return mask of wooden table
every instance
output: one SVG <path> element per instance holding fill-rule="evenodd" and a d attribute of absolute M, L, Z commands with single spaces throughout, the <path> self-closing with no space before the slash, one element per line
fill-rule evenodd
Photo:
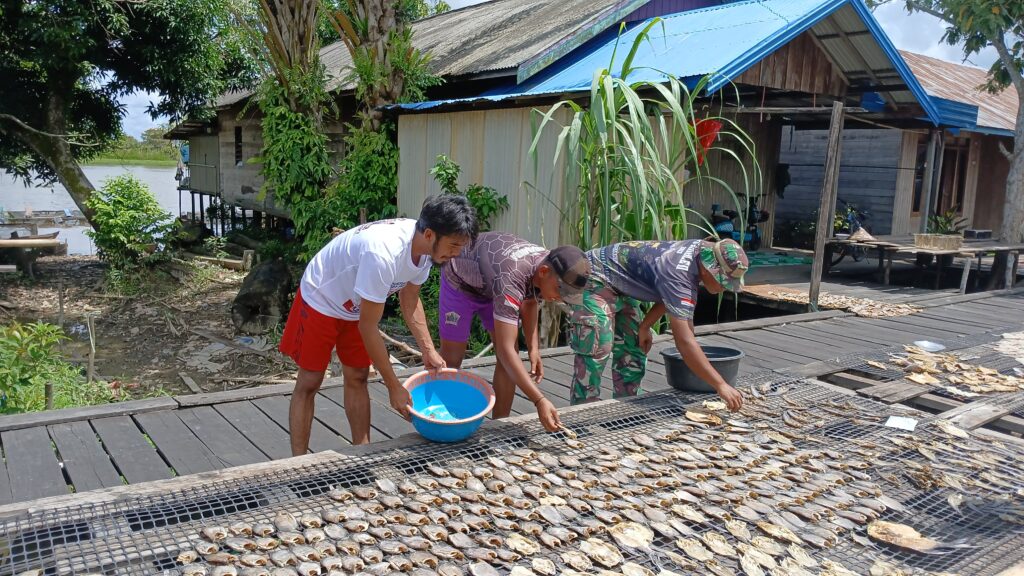
<path fill-rule="evenodd" d="M 960 289 L 961 293 L 965 293 L 971 267 L 976 258 L 980 273 L 982 256 L 993 254 L 996 259 L 1006 259 L 1005 275 L 999 288 L 1009 288 L 1013 286 L 1018 271 L 1020 251 L 1024 251 L 1024 244 L 1005 244 L 987 240 L 965 240 L 962 246 L 955 250 L 942 250 L 915 246 L 912 237 L 900 236 L 882 236 L 868 241 L 833 238 L 827 239 L 825 254 L 825 272 L 830 268 L 832 254 L 837 246 L 857 246 L 876 249 L 879 262 L 878 270 L 884 285 L 889 285 L 893 258 L 898 253 L 903 253 L 934 258 L 936 262 L 936 274 L 935 287 L 939 288 L 946 267 L 957 257 L 962 259 L 963 264 Z"/>

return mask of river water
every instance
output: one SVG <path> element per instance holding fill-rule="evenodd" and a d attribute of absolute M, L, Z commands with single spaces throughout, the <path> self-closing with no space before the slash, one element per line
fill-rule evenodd
<path fill-rule="evenodd" d="M 83 170 L 94 186 L 100 187 L 105 180 L 125 174 L 133 174 L 143 182 L 155 196 L 163 209 L 173 215 L 179 214 L 179 198 L 177 188 L 177 183 L 174 179 L 175 168 L 125 165 L 84 166 Z M 36 186 L 28 187 L 0 170 L 0 212 L 31 210 L 37 211 L 77 209 L 77 207 L 64 187 L 58 183 L 45 187 Z M 68 254 L 94 254 L 95 250 L 91 241 L 84 233 L 88 226 L 72 227 L 47 228 L 40 226 L 40 233 L 59 231 L 58 239 L 68 242 Z M 182 197 L 182 202 L 189 203 L 187 194 Z"/>

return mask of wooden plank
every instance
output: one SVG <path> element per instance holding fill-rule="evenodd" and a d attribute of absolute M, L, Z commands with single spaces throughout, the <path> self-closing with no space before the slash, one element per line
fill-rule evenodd
<path fill-rule="evenodd" d="M 915 325 L 906 323 L 895 322 L 887 318 L 872 318 L 872 325 L 895 329 L 895 330 L 904 331 L 917 335 L 934 338 L 948 338 L 952 336 L 950 328 L 940 329 L 919 324 Z"/>
<path fill-rule="evenodd" d="M 252 404 L 258 408 L 285 430 L 289 430 L 289 407 L 290 399 L 286 396 L 277 395 L 253 400 Z M 318 420 L 314 418 L 311 427 L 309 445 L 310 451 L 317 452 L 340 449 L 348 443 L 338 435 L 332 432 Z"/>
<path fill-rule="evenodd" d="M 42 426 L 6 431 L 0 433 L 11 486 L 12 497 L 15 502 L 63 494 L 69 491 L 68 485 L 59 464 L 46 428 Z"/>
<path fill-rule="evenodd" d="M 174 397 L 181 407 L 199 406 L 230 402 L 253 400 L 270 396 L 286 395 L 292 393 L 294 389 L 294 383 L 267 385 L 220 392 L 214 392 Z M 341 386 L 341 378 L 325 380 L 322 389 L 331 385 L 331 380 L 338 380 L 332 386 Z"/>
<path fill-rule="evenodd" d="M 210 449 L 225 465 L 236 466 L 250 464 L 264 461 L 268 458 L 215 410 L 211 407 L 197 407 L 178 411 L 178 417 L 206 447 Z"/>
<path fill-rule="evenodd" d="M 9 504 L 14 501 L 12 493 L 11 483 L 6 464 L 0 458 L 0 506 Z"/>
<path fill-rule="evenodd" d="M 150 438 L 164 458 L 179 475 L 190 474 L 220 469 L 230 466 L 211 451 L 178 417 L 175 411 L 161 411 L 136 415 L 135 420 Z"/>
<path fill-rule="evenodd" d="M 169 466 L 145 437 L 133 419 L 127 415 L 91 420 L 92 426 L 100 438 L 114 463 L 128 483 L 138 483 L 169 478 L 173 475 Z"/>
<path fill-rule="evenodd" d="M 947 333 L 959 335 L 968 335 L 979 334 L 986 331 L 984 328 L 960 324 L 956 324 L 933 318 L 924 317 L 919 314 L 915 315 L 889 318 L 888 320 L 892 322 L 905 325 L 911 328 L 922 326 L 932 328 L 945 329 Z"/>
<path fill-rule="evenodd" d="M 281 427 L 248 401 L 238 401 L 229 403 L 219 404 L 213 407 L 221 416 L 270 459 L 277 459 L 291 457 L 289 433 Z"/>
<path fill-rule="evenodd" d="M 1012 411 L 1012 405 L 1005 402 L 998 402 L 988 398 L 965 404 L 942 413 L 940 417 L 964 429 L 973 430 L 1008 414 Z"/>
<path fill-rule="evenodd" d="M 298 467 L 332 463 L 342 464 L 345 458 L 333 451 L 317 454 L 232 468 L 211 472 L 138 484 L 124 485 L 86 493 L 65 494 L 28 502 L 20 502 L 0 507 L 0 519 L 9 520 L 22 517 L 31 510 L 45 509 L 51 510 L 89 505 L 96 506 L 117 504 L 147 496 L 163 496 L 174 491 L 220 484 L 224 482 L 287 471 Z"/>
<path fill-rule="evenodd" d="M 798 365 L 813 361 L 810 357 L 800 355 L 790 354 L 789 352 L 778 350 L 773 347 L 746 341 L 742 341 L 729 335 L 721 336 L 728 345 L 743 350 L 745 354 L 756 356 L 761 363 L 766 365 L 772 369 L 777 369 L 794 365 Z"/>
<path fill-rule="evenodd" d="M 930 389 L 927 387 L 917 385 L 901 380 L 878 384 L 872 387 L 858 390 L 858 394 L 887 404 L 902 403 L 928 393 Z"/>
<path fill-rule="evenodd" d="M 765 331 L 797 338 L 806 341 L 808 345 L 828 347 L 834 347 L 839 346 L 844 350 L 850 352 L 861 350 L 865 350 L 870 347 L 866 342 L 845 336 L 831 335 L 815 331 L 805 327 L 797 326 L 786 326 L 780 327 L 767 328 Z"/>
<path fill-rule="evenodd" d="M 345 411 L 341 403 L 333 401 L 321 392 L 316 396 L 315 411 L 316 418 L 322 422 L 325 426 L 340 435 L 347 443 L 352 444 L 351 428 Z M 372 426 L 373 416 L 387 411 L 383 410 L 375 410 L 372 396 L 370 401 L 371 409 L 370 443 L 381 441 L 387 438 L 378 430 Z M 369 387 L 374 387 L 376 383 L 370 383 Z"/>
<path fill-rule="evenodd" d="M 95 432 L 87 420 L 69 423 L 59 424 L 49 426 L 49 433 L 59 453 L 66 472 L 77 492 L 115 486 L 123 484 L 120 475 L 111 462 L 110 458 L 98 440 Z"/>
<path fill-rule="evenodd" d="M 411 424 L 390 408 L 390 404 L 383 404 L 371 398 L 372 413 L 371 418 L 371 425 L 383 438 L 394 438 L 414 431 Z M 344 388 L 331 388 L 326 390 L 322 389 L 320 395 L 340 406 L 344 407 Z M 372 383 L 370 387 L 376 387 Z"/>
<path fill-rule="evenodd" d="M 188 387 L 191 392 L 198 394 L 203 392 L 194 380 L 184 372 L 179 372 L 178 374 L 183 383 Z"/>
<path fill-rule="evenodd" d="M 511 410 L 514 415 L 523 415 L 530 414 L 535 412 L 535 408 L 532 402 L 524 396 L 520 390 L 516 389 L 514 396 Z M 471 369 L 470 371 L 483 377 L 488 381 L 493 381 L 494 366 L 480 367 Z M 556 397 L 549 398 L 555 405 L 557 409 L 560 403 L 563 407 L 569 403 Z"/>
<path fill-rule="evenodd" d="M 815 349 L 805 341 L 780 334 L 763 331 L 747 331 L 743 332 L 726 334 L 730 338 L 759 345 L 768 348 L 776 349 L 780 354 L 784 353 L 794 358 L 796 362 L 802 361 L 821 360 L 838 357 L 843 353 L 839 350 Z"/>
<path fill-rule="evenodd" d="M 123 402 L 77 408 L 62 409 L 40 412 L 5 416 L 0 419 L 0 432 L 4 431 L 98 418 L 140 413 L 177 408 L 177 403 L 171 398 L 163 397 Z"/>

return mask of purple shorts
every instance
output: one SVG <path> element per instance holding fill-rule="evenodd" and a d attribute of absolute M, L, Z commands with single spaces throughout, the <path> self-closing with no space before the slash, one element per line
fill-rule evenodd
<path fill-rule="evenodd" d="M 451 286 L 447 281 L 444 273 L 442 273 L 439 297 L 439 333 L 442 340 L 464 343 L 468 341 L 474 314 L 479 316 L 484 327 L 490 334 L 494 332 L 494 313 L 493 302 L 466 294 Z"/>

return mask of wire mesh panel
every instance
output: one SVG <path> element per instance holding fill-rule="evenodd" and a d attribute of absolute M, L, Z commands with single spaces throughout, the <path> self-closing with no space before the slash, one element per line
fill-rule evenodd
<path fill-rule="evenodd" d="M 854 397 L 806 380 L 758 375 L 747 378 L 747 405 L 740 414 L 717 413 L 723 423 L 700 423 L 696 414 L 715 414 L 708 394 L 657 393 L 622 402 L 601 404 L 565 413 L 562 420 L 575 438 L 544 432 L 535 421 L 486 426 L 467 442 L 445 445 L 410 440 L 382 443 L 344 458 L 232 479 L 198 483 L 170 491 L 48 509 L 36 508 L 2 522 L 5 544 L 0 574 L 42 570 L 44 574 L 182 574 L 179 555 L 203 541 L 202 528 L 270 522 L 283 510 L 298 515 L 338 506 L 331 490 L 375 487 L 383 480 L 420 482 L 425 487 L 437 471 L 499 466 L 512 454 L 533 451 L 593 464 L 601 450 L 648 456 L 691 453 L 699 447 L 702 458 L 676 461 L 663 478 L 651 473 L 657 460 L 646 460 L 644 474 L 630 480 L 646 490 L 646 500 L 619 495 L 609 488 L 580 497 L 593 507 L 574 511 L 562 506 L 566 527 L 582 535 L 587 527 L 611 522 L 598 516 L 601 495 L 614 499 L 606 504 L 625 519 L 642 513 L 638 503 L 670 499 L 682 485 L 700 516 L 677 518 L 672 538 L 660 530 L 648 549 L 622 549 L 626 559 L 651 568 L 686 572 L 677 565 L 680 537 L 711 541 L 710 533 L 733 549 L 746 545 L 724 521 L 746 513 L 742 507 L 757 501 L 778 511 L 780 522 L 806 523 L 801 534 L 835 533 L 825 548 L 806 547 L 815 558 L 835 560 L 863 574 L 880 557 L 917 569 L 979 575 L 994 574 L 1024 558 L 1024 539 L 1019 532 L 1019 474 L 1024 458 L 1016 447 L 991 445 L 970 437 L 952 439 L 918 412 Z M 879 518 L 910 525 L 945 544 L 940 554 L 922 554 L 868 540 L 865 525 L 818 513 L 813 497 L 855 498 L 842 509 L 857 519 L 859 504 L 874 506 L 875 490 L 899 503 L 880 512 Z M 885 417 L 895 414 L 916 415 L 923 423 L 913 434 L 883 426 Z M 494 506 L 520 522 L 545 523 L 535 506 Z M 738 559 L 726 555 L 715 556 L 716 566 L 739 573 Z M 474 537 L 507 535 L 495 522 L 472 533 Z M 439 486 L 425 492 L 450 499 L 456 493 Z M 647 452 L 640 436 L 658 440 L 658 448 Z M 574 483 L 548 478 L 552 492 Z M 493 562 L 500 574 L 521 561 Z M 568 565 L 555 550 L 548 554 L 562 570 Z M 967 494 L 962 501 L 949 501 L 953 494 Z M 659 488 L 664 478 L 678 484 Z"/>

